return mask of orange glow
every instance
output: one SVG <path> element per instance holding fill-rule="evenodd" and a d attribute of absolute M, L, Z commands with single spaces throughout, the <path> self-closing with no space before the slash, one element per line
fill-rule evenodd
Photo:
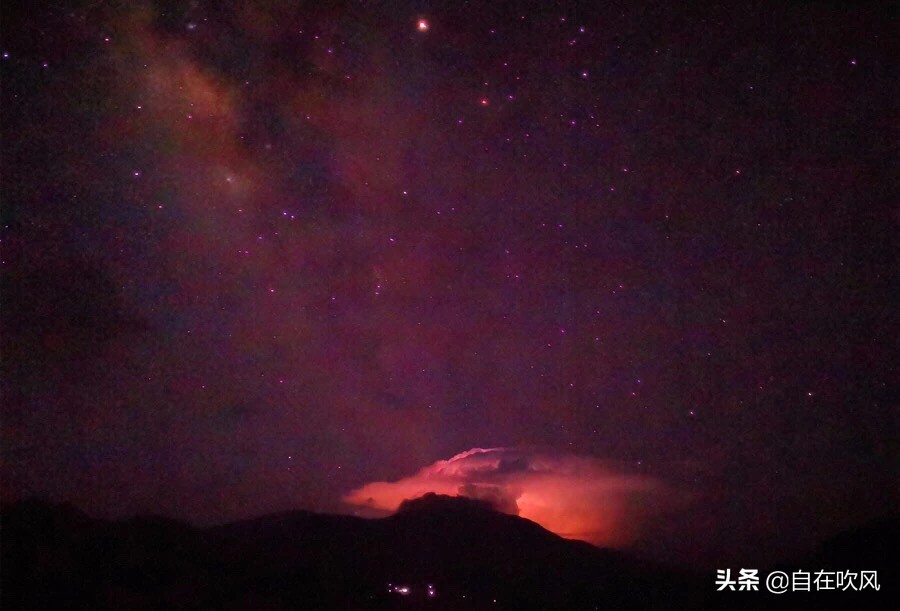
<path fill-rule="evenodd" d="M 529 519 L 566 538 L 585 540 L 598 545 L 616 547 L 630 542 L 647 513 L 646 508 L 655 506 L 663 487 L 652 478 L 627 474 L 598 459 L 567 455 L 555 456 L 501 448 L 487 450 L 476 448 L 423 468 L 414 475 L 395 482 L 371 482 L 347 494 L 343 501 L 353 505 L 394 512 L 403 500 L 418 497 L 428 492 L 479 498 L 490 501 L 497 509 Z"/>

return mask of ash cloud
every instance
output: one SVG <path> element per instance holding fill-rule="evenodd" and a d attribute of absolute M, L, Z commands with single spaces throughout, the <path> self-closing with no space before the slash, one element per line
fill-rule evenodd
<path fill-rule="evenodd" d="M 388 512 L 396 511 L 404 500 L 417 498 L 430 492 L 474 498 L 491 503 L 496 510 L 529 519 L 566 538 L 581 539 L 598 545 L 618 547 L 627 546 L 637 535 L 643 525 L 668 507 L 671 494 L 661 482 L 648 476 L 630 472 L 623 466 L 595 458 L 516 448 L 474 448 L 446 460 L 438 461 L 421 469 L 417 473 L 394 482 L 370 482 L 348 493 L 342 500 L 350 505 Z"/>

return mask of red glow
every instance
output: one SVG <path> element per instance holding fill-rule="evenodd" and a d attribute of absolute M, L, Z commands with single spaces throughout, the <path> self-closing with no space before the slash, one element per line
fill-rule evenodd
<path fill-rule="evenodd" d="M 571 456 L 550 456 L 500 448 L 484 450 L 476 448 L 423 468 L 414 475 L 395 482 L 371 482 L 349 493 L 343 500 L 349 504 L 394 512 L 403 500 L 418 497 L 428 492 L 474 497 L 491 501 L 497 509 L 529 519 L 566 538 L 581 539 L 603 546 L 620 546 L 629 543 L 646 511 L 635 509 L 642 504 L 633 502 L 640 497 L 651 502 L 657 500 L 662 488 L 656 481 L 646 477 L 618 472 L 599 459 Z"/>

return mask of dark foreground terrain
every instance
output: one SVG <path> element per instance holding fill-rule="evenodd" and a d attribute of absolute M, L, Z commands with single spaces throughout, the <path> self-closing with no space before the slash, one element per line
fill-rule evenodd
<path fill-rule="evenodd" d="M 396 515 L 377 520 L 294 511 L 206 529 L 163 518 L 136 518 L 122 523 L 92 519 L 73 507 L 30 500 L 5 507 L 0 515 L 2 609 L 358 609 L 377 608 L 484 609 L 613 609 L 804 608 L 834 603 L 855 608 L 889 608 L 896 599 L 898 524 L 893 518 L 832 539 L 802 568 L 879 569 L 880 592 L 788 593 L 780 597 L 766 592 L 715 592 L 715 574 L 684 574 L 581 542 L 562 539 L 528 520 L 496 512 L 478 501 L 429 495 L 406 503 Z"/>

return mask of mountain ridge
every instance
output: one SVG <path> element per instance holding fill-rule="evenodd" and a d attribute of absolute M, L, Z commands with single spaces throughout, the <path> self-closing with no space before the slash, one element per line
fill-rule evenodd
<path fill-rule="evenodd" d="M 524 518 L 495 511 L 484 501 L 430 494 L 404 503 L 394 515 L 375 519 L 292 510 L 205 528 L 159 516 L 140 516 L 119 522 L 92 518 L 70 505 L 26 500 L 0 509 L 2 604 L 3 609 L 72 608 L 284 609 L 299 608 L 381 609 L 417 607 L 439 609 L 608 609 L 752 608 L 757 599 L 715 592 L 714 575 L 688 573 L 579 541 L 565 539 Z M 853 537 L 843 537 L 840 549 L 855 549 Z M 797 609 L 797 601 L 784 601 L 786 605 Z M 866 542 L 879 533 L 866 532 Z"/>

